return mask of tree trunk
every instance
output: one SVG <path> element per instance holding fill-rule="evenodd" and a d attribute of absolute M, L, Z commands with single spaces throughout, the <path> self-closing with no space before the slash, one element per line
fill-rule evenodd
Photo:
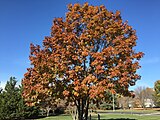
<path fill-rule="evenodd" d="M 78 109 L 78 120 L 84 120 L 81 118 L 83 114 L 81 111 L 81 107 L 82 105 L 80 99 L 78 101 L 77 111 Z"/>
<path fill-rule="evenodd" d="M 46 108 L 47 112 L 47 118 L 49 115 L 50 108 L 48 107 Z"/>
<path fill-rule="evenodd" d="M 75 106 L 71 109 L 70 107 L 70 113 L 72 117 L 73 120 L 78 120 L 77 109 L 77 107 Z"/>
<path fill-rule="evenodd" d="M 85 120 L 88 120 L 88 115 L 89 103 L 89 99 L 88 97 L 87 102 L 85 114 Z"/>
<path fill-rule="evenodd" d="M 78 116 L 78 120 L 88 120 L 88 116 L 89 102 L 89 97 L 88 99 L 84 98 L 80 99 L 76 102 L 78 103 L 77 106 Z"/>

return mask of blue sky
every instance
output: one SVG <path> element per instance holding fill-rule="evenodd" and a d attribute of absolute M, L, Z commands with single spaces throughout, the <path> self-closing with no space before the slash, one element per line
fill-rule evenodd
<path fill-rule="evenodd" d="M 141 80 L 137 82 L 136 86 L 131 88 L 132 90 L 137 86 L 153 87 L 155 81 L 160 79 L 160 46 L 159 48 L 160 42 L 160 0 L 87 0 L 52 0 L 0 0 L 0 62 L 0 79 L 1 83 L 0 85 L 2 88 L 8 79 L 12 76 L 16 77 L 20 84 L 23 75 L 26 71 L 26 68 L 30 65 L 28 57 L 29 55 L 29 47 L 30 43 L 38 44 L 41 45 L 44 37 L 50 35 L 50 29 L 52 24 L 53 18 L 58 17 L 65 17 L 65 13 L 67 12 L 67 4 L 79 2 L 80 3 L 89 2 L 90 5 L 99 5 L 104 4 L 108 10 L 113 11 L 120 10 L 123 21 L 128 20 L 129 24 L 137 31 L 137 35 L 138 37 L 136 50 L 144 52 L 145 54 L 144 58 L 140 61 L 142 68 L 137 72 L 142 76 Z"/>

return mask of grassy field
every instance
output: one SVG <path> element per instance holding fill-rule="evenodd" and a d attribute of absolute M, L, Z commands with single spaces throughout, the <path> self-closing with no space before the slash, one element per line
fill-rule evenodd
<path fill-rule="evenodd" d="M 101 117 L 100 117 L 101 119 L 99 120 L 160 120 L 160 112 L 160 108 L 156 108 L 154 109 L 144 109 L 146 110 L 141 109 L 137 109 L 121 110 L 116 110 L 114 113 L 114 115 L 112 110 L 96 110 L 96 112 L 93 112 L 92 115 L 92 120 L 98 120 L 98 114 L 95 113 L 99 113 Z M 63 114 L 65 115 L 54 116 L 38 119 L 39 120 L 72 120 L 72 117 L 69 115 L 67 115 Z M 158 113 L 159 115 L 157 115 Z M 133 113 L 135 114 L 132 114 Z"/>
<path fill-rule="evenodd" d="M 101 120 L 160 120 L 160 116 L 156 116 L 146 115 L 133 115 L 129 114 L 131 115 L 125 114 L 101 114 Z M 93 116 L 92 119 L 93 120 L 98 120 L 97 116 Z"/>
<path fill-rule="evenodd" d="M 61 115 L 57 116 L 53 116 L 39 119 L 36 120 L 72 120 L 72 117 L 69 115 Z"/>
<path fill-rule="evenodd" d="M 100 120 L 160 120 L 160 116 L 152 115 L 134 115 L 128 114 L 130 115 L 126 114 L 100 114 L 101 118 Z M 61 116 L 56 116 L 48 117 L 40 119 L 37 120 L 72 120 L 71 116 L 67 115 L 59 115 Z M 92 116 L 92 120 L 98 120 L 97 116 L 96 114 Z"/>

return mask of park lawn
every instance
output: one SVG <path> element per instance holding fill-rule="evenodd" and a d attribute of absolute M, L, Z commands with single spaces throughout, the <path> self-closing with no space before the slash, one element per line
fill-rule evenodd
<path fill-rule="evenodd" d="M 134 115 L 128 114 L 130 115 L 126 114 L 100 114 L 101 118 L 101 120 L 160 120 L 160 116 L 146 115 Z M 62 115 L 58 116 L 53 116 L 40 119 L 37 120 L 72 120 L 71 116 L 67 115 Z M 97 115 L 93 115 L 92 118 L 92 120 L 98 120 Z"/>
<path fill-rule="evenodd" d="M 72 117 L 70 115 L 62 114 L 64 115 L 52 116 L 39 119 L 36 120 L 72 120 Z"/>
<path fill-rule="evenodd" d="M 146 115 L 134 115 L 128 114 L 130 115 L 126 114 L 100 114 L 101 116 L 101 120 L 160 120 L 160 116 Z M 93 116 L 92 118 L 94 118 L 91 120 L 98 120 L 97 116 Z"/>

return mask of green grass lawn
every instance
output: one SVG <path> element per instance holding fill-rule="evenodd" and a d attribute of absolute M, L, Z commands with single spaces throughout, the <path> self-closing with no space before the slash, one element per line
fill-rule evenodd
<path fill-rule="evenodd" d="M 134 115 L 128 114 L 130 115 L 126 114 L 100 114 L 101 116 L 101 120 L 160 120 L 160 116 L 156 116 L 155 114 L 155 116 L 151 115 Z M 71 116 L 67 115 L 62 115 L 58 116 L 53 116 L 40 119 L 37 120 L 72 120 Z M 92 120 L 98 120 L 97 116 L 96 114 L 92 116 Z"/>
<path fill-rule="evenodd" d="M 53 116 L 48 117 L 44 118 L 38 119 L 36 120 L 72 120 L 72 117 L 69 115 L 67 115 L 63 114 L 65 115 Z"/>
<path fill-rule="evenodd" d="M 146 115 L 133 115 L 129 114 L 131 115 L 125 114 L 101 114 L 101 120 L 160 120 L 160 116 L 156 116 Z M 93 116 L 92 118 L 94 118 L 91 120 L 98 120 L 97 116 Z"/>

